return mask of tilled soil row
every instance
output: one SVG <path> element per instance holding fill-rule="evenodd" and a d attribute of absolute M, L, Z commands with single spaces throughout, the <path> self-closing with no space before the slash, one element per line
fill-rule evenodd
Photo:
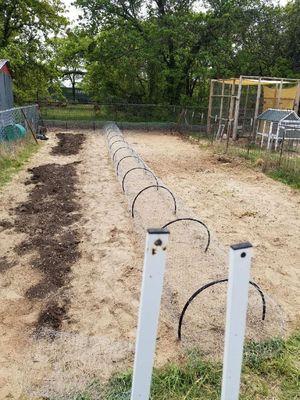
<path fill-rule="evenodd" d="M 62 133 L 57 133 L 56 136 L 59 140 L 58 144 L 56 146 L 52 148 L 51 154 L 54 155 L 66 155 L 66 156 L 78 154 L 85 140 L 85 135 L 83 134 L 77 134 L 75 135 L 71 133 L 64 133 L 60 132 Z"/>
<path fill-rule="evenodd" d="M 30 169 L 32 176 L 24 184 L 34 184 L 27 201 L 16 207 L 14 228 L 18 232 L 26 234 L 26 238 L 14 249 L 20 256 L 33 253 L 31 264 L 32 268 L 38 269 L 41 274 L 42 278 L 38 283 L 30 287 L 25 294 L 28 299 L 38 299 L 44 302 L 37 323 L 37 330 L 44 326 L 58 330 L 67 314 L 68 300 L 61 292 L 69 284 L 71 267 L 80 256 L 78 245 L 80 241 L 77 229 L 71 225 L 80 219 L 79 207 L 76 196 L 76 187 L 77 179 L 76 162 L 64 165 L 48 164 Z M 59 293 L 59 296 L 54 296 Z"/>

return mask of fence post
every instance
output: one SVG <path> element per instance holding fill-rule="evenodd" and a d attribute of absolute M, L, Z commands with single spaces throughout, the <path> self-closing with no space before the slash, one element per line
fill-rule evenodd
<path fill-rule="evenodd" d="M 28 126 L 33 138 L 36 143 L 37 145 L 38 143 L 35 133 L 34 133 L 31 125 L 23 109 L 21 107 L 21 111 L 24 118 Z"/>
<path fill-rule="evenodd" d="M 165 267 L 166 251 L 166 247 L 169 235 L 169 231 L 165 229 L 148 229 L 147 231 L 142 283 L 138 323 L 136 344 L 131 400 L 148 400 L 150 395 L 150 390 L 155 351 L 160 307 Z"/>
<path fill-rule="evenodd" d="M 250 270 L 252 250 L 252 245 L 248 242 L 230 246 L 230 261 L 227 300 L 226 322 L 225 339 L 225 344 L 223 366 L 222 389 L 221 400 L 239 400 L 241 370 L 242 366 L 243 350 L 246 322 L 248 299 L 248 292 L 250 276 Z"/>

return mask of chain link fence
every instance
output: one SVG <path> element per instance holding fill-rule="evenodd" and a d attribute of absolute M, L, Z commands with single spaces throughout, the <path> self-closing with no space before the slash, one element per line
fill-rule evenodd
<path fill-rule="evenodd" d="M 206 110 L 200 107 L 186 107 L 174 105 L 134 104 L 71 104 L 57 103 L 49 105 L 41 105 L 41 110 L 42 116 L 48 126 L 52 126 L 68 128 L 80 128 L 95 129 L 102 128 L 107 121 L 114 121 L 118 123 L 120 127 L 127 129 L 131 127 L 139 129 L 156 130 L 154 129 L 167 130 L 175 129 L 180 126 L 182 130 L 194 130 L 205 129 L 207 116 Z"/>
<path fill-rule="evenodd" d="M 239 139 L 234 141 L 228 136 L 226 120 L 220 125 L 220 114 L 215 111 L 215 117 L 211 119 L 210 129 L 207 131 L 207 109 L 203 107 L 182 106 L 174 105 L 134 104 L 67 104 L 57 103 L 49 105 L 41 105 L 41 112 L 47 126 L 68 129 L 101 129 L 107 121 L 115 121 L 121 129 L 128 129 L 154 131 L 155 130 L 175 132 L 200 140 L 201 139 L 208 141 L 213 146 L 214 150 L 223 154 L 241 157 L 263 171 L 280 180 L 298 187 L 300 186 L 300 142 L 297 138 L 290 140 L 284 134 L 281 138 L 277 147 L 273 146 L 268 150 L 261 148 L 260 137 L 256 135 L 251 122 L 251 129 L 247 135 L 239 135 Z M 230 105 L 224 102 L 223 109 Z"/>
<path fill-rule="evenodd" d="M 300 149 L 299 130 L 295 134 L 295 138 L 291 140 L 291 132 L 288 136 L 283 133 L 276 148 L 275 141 L 272 142 L 269 149 L 261 145 L 261 136 L 257 135 L 242 137 L 234 141 L 226 134 L 220 134 L 219 125 L 217 119 L 211 126 L 210 134 L 199 132 L 192 135 L 198 138 L 204 137 L 210 142 L 213 147 L 215 152 L 220 153 L 224 158 L 224 162 L 230 161 L 228 157 L 238 157 L 248 162 L 253 166 L 261 170 L 274 178 L 297 188 L 300 188 Z"/>

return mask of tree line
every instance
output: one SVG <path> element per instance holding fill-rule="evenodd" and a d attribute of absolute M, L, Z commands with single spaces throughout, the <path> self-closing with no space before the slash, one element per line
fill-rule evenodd
<path fill-rule="evenodd" d="M 82 18 L 71 25 L 64 15 L 64 6 L 62 0 L 0 0 L 0 58 L 9 59 L 13 73 L 15 96 L 18 103 L 61 97 L 61 81 L 68 80 L 73 89 L 80 86 L 95 102 L 103 102 L 200 105 L 206 101 L 210 78 L 223 78 L 242 75 L 255 75 L 300 78 L 300 0 L 290 1 L 284 7 L 267 0 L 156 0 L 152 1 L 130 0 L 74 0 L 74 4 L 81 10 Z"/>

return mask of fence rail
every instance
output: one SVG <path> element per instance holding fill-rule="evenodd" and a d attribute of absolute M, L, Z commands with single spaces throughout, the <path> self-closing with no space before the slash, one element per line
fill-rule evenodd
<path fill-rule="evenodd" d="M 46 106 L 42 104 L 41 109 L 42 116 L 45 120 L 74 121 L 109 121 L 113 120 L 118 122 L 151 123 L 178 123 L 184 125 L 206 125 L 206 110 L 201 107 L 180 106 L 176 105 L 132 104 L 65 104 L 59 103 Z"/>
<path fill-rule="evenodd" d="M 300 142 L 295 140 L 288 140 L 283 136 L 275 150 L 275 145 L 268 151 L 261 147 L 261 137 L 253 134 L 232 141 L 227 134 L 226 121 L 224 129 L 220 129 L 219 117 L 212 119 L 209 132 L 207 130 L 207 110 L 202 107 L 195 107 L 172 105 L 135 104 L 73 104 L 67 105 L 61 104 L 41 106 L 42 116 L 45 120 L 45 124 L 49 127 L 57 127 L 65 129 L 74 128 L 101 130 L 107 121 L 116 121 L 121 129 L 154 130 L 177 132 L 191 136 L 195 138 L 209 140 L 216 150 L 226 154 L 242 157 L 261 169 L 286 183 L 293 184 L 298 187 L 300 179 Z"/>

